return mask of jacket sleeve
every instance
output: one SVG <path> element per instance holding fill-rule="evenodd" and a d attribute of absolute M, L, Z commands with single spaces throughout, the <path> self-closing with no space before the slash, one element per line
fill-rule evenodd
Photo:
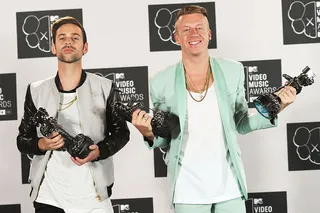
<path fill-rule="evenodd" d="M 97 143 L 98 146 L 100 151 L 100 155 L 97 160 L 102 160 L 107 158 L 113 155 L 123 148 L 128 142 L 130 138 L 130 133 L 127 124 L 125 120 L 119 117 L 114 115 L 113 108 L 113 103 L 115 103 L 118 99 L 119 101 L 119 93 L 116 88 L 114 84 L 113 84 L 108 98 L 107 101 L 107 105 L 106 112 L 107 120 L 106 118 L 107 124 L 106 126 L 107 130 L 107 134 L 105 138 L 101 141 Z"/>
<path fill-rule="evenodd" d="M 24 114 L 19 127 L 18 129 L 19 131 L 17 138 L 17 146 L 19 150 L 21 153 L 37 155 L 44 155 L 46 152 L 41 151 L 38 146 L 38 142 L 39 138 L 37 135 L 36 126 L 30 123 L 29 121 L 31 117 L 35 114 L 37 110 L 33 102 L 30 89 L 30 85 L 29 85 L 26 93 L 24 105 Z"/>
<path fill-rule="evenodd" d="M 275 119 L 275 125 L 272 125 L 269 120 L 265 118 L 257 112 L 252 114 L 249 113 L 247 102 L 245 98 L 244 79 L 244 74 L 243 65 L 240 63 L 239 69 L 240 75 L 237 92 L 237 96 L 235 102 L 235 109 L 234 118 L 236 126 L 237 131 L 241 134 L 245 134 L 255 130 L 263 129 L 272 127 L 277 126 L 278 122 L 278 119 Z"/>
<path fill-rule="evenodd" d="M 157 87 L 157 81 L 155 78 L 151 80 L 150 85 L 150 94 L 152 103 L 154 107 L 156 107 L 161 110 L 166 111 L 167 111 L 167 107 L 163 98 L 158 94 Z M 164 148 L 170 145 L 171 139 L 172 138 L 163 138 L 159 136 L 154 136 L 154 140 L 152 141 L 151 142 L 148 138 L 144 137 L 143 138 L 147 147 L 150 149 L 159 148 Z"/>

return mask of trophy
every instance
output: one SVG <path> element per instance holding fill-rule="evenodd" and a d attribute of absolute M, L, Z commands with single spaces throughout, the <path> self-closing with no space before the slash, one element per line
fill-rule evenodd
<path fill-rule="evenodd" d="M 179 133 L 180 131 L 179 118 L 177 115 L 167 112 L 160 110 L 156 108 L 156 109 L 151 110 L 155 113 L 153 113 L 153 117 L 151 120 L 152 132 L 153 132 L 155 136 L 159 136 L 163 138 L 167 138 L 171 137 L 175 138 Z M 135 110 L 140 109 L 144 106 L 139 102 L 133 105 L 133 103 L 132 98 L 127 105 L 123 105 L 125 104 L 119 102 L 115 102 L 113 105 L 114 113 L 115 116 L 119 116 L 125 119 L 126 121 L 131 122 L 132 118 L 132 114 Z"/>
<path fill-rule="evenodd" d="M 94 144 L 94 142 L 88 137 L 82 134 L 79 134 L 74 137 L 69 134 L 69 133 L 65 131 L 61 125 L 57 123 L 57 119 L 50 117 L 49 116 L 47 112 L 44 108 L 39 108 L 33 117 L 30 118 L 29 122 L 33 125 L 37 126 L 38 128 L 40 125 L 40 132 L 46 137 L 48 137 L 51 133 L 56 132 L 60 133 L 64 138 L 64 145 L 61 149 L 62 151 L 66 151 L 73 157 L 78 157 L 82 159 L 86 158 L 91 151 L 89 148 L 89 146 Z"/>
<path fill-rule="evenodd" d="M 264 94 L 259 96 L 258 98 L 254 100 L 254 105 L 258 112 L 264 117 L 270 120 L 271 123 L 274 124 L 274 121 L 277 117 L 277 115 L 280 111 L 280 105 L 281 101 L 280 99 L 276 94 L 272 93 L 267 93 L 269 94 Z M 283 74 L 283 76 L 287 81 L 285 85 L 281 87 L 278 88 L 275 92 L 279 91 L 281 89 L 286 86 L 291 86 L 295 88 L 296 90 L 296 94 L 299 94 L 301 91 L 303 86 L 308 86 L 314 83 L 314 79 L 315 75 L 310 69 L 307 65 L 302 71 L 300 75 L 296 77 L 292 77 L 286 74 Z"/>

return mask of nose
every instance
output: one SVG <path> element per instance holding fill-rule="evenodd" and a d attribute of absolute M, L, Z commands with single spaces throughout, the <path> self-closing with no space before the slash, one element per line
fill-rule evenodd
<path fill-rule="evenodd" d="M 67 45 L 71 45 L 72 43 L 72 39 L 69 37 L 68 36 L 65 40 L 65 44 Z"/>
<path fill-rule="evenodd" d="M 191 28 L 190 31 L 191 36 L 192 35 L 197 34 L 198 36 L 198 29 L 196 28 Z"/>

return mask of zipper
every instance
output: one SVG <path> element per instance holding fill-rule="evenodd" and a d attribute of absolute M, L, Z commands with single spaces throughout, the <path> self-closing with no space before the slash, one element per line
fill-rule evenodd
<path fill-rule="evenodd" d="M 41 183 L 42 185 L 45 175 L 45 173 L 47 169 L 47 165 L 49 161 L 50 160 L 53 153 L 52 149 L 51 152 L 49 156 L 48 161 L 46 165 L 45 169 L 40 182 L 38 187 L 37 194 L 35 200 L 36 200 L 39 194 Z"/>
<path fill-rule="evenodd" d="M 101 202 L 102 202 L 102 198 L 101 197 L 97 191 L 96 187 L 96 183 L 94 175 L 92 169 L 92 163 L 90 162 L 88 162 L 88 167 L 93 180 L 94 187 L 97 194 L 97 199 Z"/>
<path fill-rule="evenodd" d="M 102 202 L 102 199 L 100 195 L 97 190 L 96 185 L 96 183 L 94 175 L 92 169 L 92 162 L 88 162 L 88 166 L 93 182 L 93 186 L 94 184 L 95 191 L 97 195 L 97 199 L 101 202 Z M 77 103 L 79 116 L 79 123 L 81 131 L 82 132 L 83 132 L 83 128 L 82 123 L 81 114 L 79 100 L 78 90 L 76 90 L 77 99 L 78 99 Z"/>

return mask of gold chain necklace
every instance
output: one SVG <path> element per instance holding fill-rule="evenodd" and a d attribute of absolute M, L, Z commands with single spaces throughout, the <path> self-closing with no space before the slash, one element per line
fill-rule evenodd
<path fill-rule="evenodd" d="M 207 73 L 206 82 L 204 86 L 203 90 L 200 94 L 200 100 L 198 100 L 195 98 L 193 96 L 190 91 L 190 88 L 187 82 L 187 76 L 186 74 L 185 76 L 186 81 L 186 85 L 188 92 L 190 96 L 194 101 L 199 102 L 203 101 L 207 94 L 209 86 L 210 78 L 212 73 L 211 71 L 211 67 L 209 62 L 208 72 Z M 205 92 L 205 93 L 203 96 L 202 93 L 204 90 Z M 185 70 L 185 75 L 186 73 L 186 72 Z"/>
<path fill-rule="evenodd" d="M 59 111 L 60 111 L 64 110 L 68 108 L 77 100 L 77 96 L 74 96 L 76 97 L 69 102 L 65 104 L 61 103 L 59 103 Z M 65 106 L 63 109 L 62 106 Z"/>
<path fill-rule="evenodd" d="M 203 87 L 203 89 L 200 89 L 200 90 L 196 88 L 188 74 L 187 74 L 185 70 L 185 74 L 187 78 L 186 77 L 187 82 L 190 82 L 189 85 L 187 83 L 188 88 L 193 90 L 194 91 L 198 93 L 203 93 L 205 91 L 207 83 L 208 83 L 207 80 L 208 80 L 206 77 L 206 81 Z M 207 70 L 207 74 L 209 74 L 210 64 L 209 65 Z"/>

